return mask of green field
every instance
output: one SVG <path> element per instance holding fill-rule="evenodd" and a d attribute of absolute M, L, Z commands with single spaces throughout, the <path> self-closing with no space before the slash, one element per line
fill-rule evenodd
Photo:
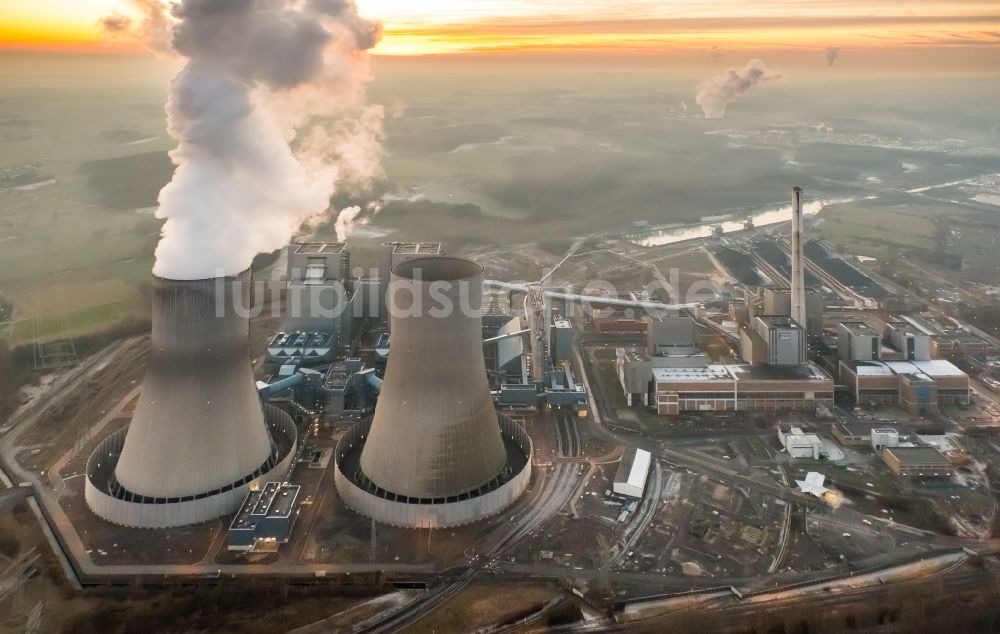
<path fill-rule="evenodd" d="M 14 323 L 7 333 L 13 344 L 85 334 L 111 326 L 123 318 L 148 314 L 143 286 L 147 285 L 160 224 L 144 209 L 156 205 L 156 193 L 169 176 L 169 161 L 164 153 L 173 145 L 164 129 L 163 104 L 167 71 L 135 58 L 107 59 L 100 63 L 58 56 L 26 59 L 8 55 L 0 67 L 5 98 L 0 105 L 0 173 L 15 173 L 27 169 L 56 182 L 28 187 L 0 187 L 0 293 L 14 304 Z"/>
<path fill-rule="evenodd" d="M 905 247 L 922 248 L 930 248 L 934 246 L 937 229 L 934 223 L 922 214 L 912 212 L 909 208 L 901 209 L 875 205 L 873 201 L 861 201 L 854 203 L 833 205 L 825 209 L 821 215 L 822 222 L 817 225 L 816 232 L 819 236 L 839 244 L 845 244 L 871 242 L 886 243 Z"/>

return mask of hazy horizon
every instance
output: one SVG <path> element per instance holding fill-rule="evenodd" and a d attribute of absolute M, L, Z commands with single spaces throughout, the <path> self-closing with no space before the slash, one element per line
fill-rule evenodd
<path fill-rule="evenodd" d="M 359 206 L 358 225 L 349 238 L 361 264 L 365 253 L 384 239 L 443 240 L 451 250 L 509 243 L 564 240 L 602 230 L 692 222 L 717 215 L 750 213 L 785 203 L 791 185 L 805 186 L 808 199 L 857 199 L 879 194 L 885 200 L 869 208 L 892 210 L 892 190 L 923 187 L 1000 172 L 1000 105 L 995 68 L 871 64 L 860 52 L 845 49 L 830 67 L 821 51 L 692 52 L 657 55 L 525 54 L 372 58 L 368 103 L 385 108 L 383 176 L 366 190 L 338 188 L 314 237 L 335 240 L 334 221 L 339 211 Z M 5 258 L 0 275 L 0 292 L 22 304 L 37 302 L 55 271 L 103 290 L 67 308 L 87 323 L 105 323 L 147 309 L 140 290 L 148 278 L 161 222 L 153 217 L 159 193 L 175 171 L 166 153 L 176 146 L 164 127 L 167 89 L 179 65 L 143 55 L 0 52 L 0 78 L 6 89 L 0 97 L 0 168 L 29 186 L 0 190 Z M 731 100 L 721 119 L 706 119 L 696 100 L 701 85 L 747 64 L 759 58 L 776 77 Z"/>
<path fill-rule="evenodd" d="M 819 50 L 829 47 L 859 50 L 932 49 L 944 60 L 954 57 L 953 64 L 969 63 L 968 48 L 995 60 L 999 39 L 1000 5 L 995 2 L 966 1 L 942 3 L 925 0 L 909 0 L 904 3 L 880 4 L 851 0 L 776 2 L 681 0 L 669 3 L 634 0 L 568 3 L 558 0 L 493 0 L 487 3 L 405 2 L 398 0 L 359 0 L 360 15 L 383 23 L 383 40 L 373 51 L 377 55 L 449 54 L 525 51 L 599 51 L 604 52 L 737 50 L 744 53 L 762 49 Z M 42 0 L 33 4 L 11 3 L 0 7 L 0 49 L 136 51 L 144 46 L 133 38 L 102 32 L 101 22 L 110 16 L 140 18 L 141 5 L 127 0 L 98 0 L 82 3 L 65 0 Z"/>

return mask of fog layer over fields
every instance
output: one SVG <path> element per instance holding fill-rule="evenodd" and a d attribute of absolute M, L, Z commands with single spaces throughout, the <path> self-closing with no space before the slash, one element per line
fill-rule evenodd
<path fill-rule="evenodd" d="M 996 73 L 927 73 L 891 70 L 868 72 L 859 52 L 841 51 L 833 66 L 821 50 L 799 58 L 729 53 L 720 59 L 681 63 L 667 58 L 594 58 L 375 59 L 370 101 L 386 106 L 385 178 L 368 192 L 334 199 L 334 210 L 357 207 L 352 240 L 359 251 L 386 239 L 441 239 L 452 249 L 461 244 L 559 240 L 603 230 L 699 221 L 702 217 L 749 213 L 784 201 L 791 185 L 803 186 L 809 198 L 851 198 L 960 181 L 1000 171 L 1000 97 Z M 172 174 L 163 110 L 167 81 L 176 70 L 147 58 L 6 54 L 0 64 L 0 289 L 23 316 L 42 310 L 38 290 L 68 284 L 81 292 L 60 292 L 61 322 L 40 324 L 43 331 L 84 330 L 145 310 L 141 284 L 148 278 L 160 222 L 151 216 L 159 192 Z M 722 118 L 706 119 L 695 101 L 701 85 L 733 68 L 743 71 L 758 56 L 775 78 L 729 95 Z M 983 205 L 1000 194 L 986 189 L 968 193 Z M 30 338 L 37 324 L 14 329 L 16 338 Z M 334 237 L 333 215 L 318 235 Z"/>

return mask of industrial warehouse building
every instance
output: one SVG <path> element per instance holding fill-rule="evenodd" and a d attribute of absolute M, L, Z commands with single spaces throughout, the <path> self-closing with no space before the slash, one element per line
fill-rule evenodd
<path fill-rule="evenodd" d="M 842 421 L 831 424 L 831 432 L 841 445 L 848 447 L 855 447 L 870 446 L 876 450 L 886 447 L 897 447 L 900 443 L 901 435 L 897 428 L 869 423 L 853 423 Z"/>
<path fill-rule="evenodd" d="M 791 458 L 802 458 L 818 460 L 822 449 L 822 441 L 817 434 L 805 431 L 798 426 L 782 427 L 778 431 L 779 439 L 783 448 Z"/>
<path fill-rule="evenodd" d="M 886 338 L 890 339 L 893 335 L 889 331 L 889 327 L 914 335 L 929 338 L 929 344 L 919 340 L 914 343 L 918 351 L 925 345 L 929 345 L 930 355 L 936 358 L 947 358 L 967 356 L 982 357 L 998 351 L 994 344 L 976 333 L 943 320 L 939 322 L 934 317 L 927 315 L 900 315 L 893 318 L 886 326 Z"/>
<path fill-rule="evenodd" d="M 953 473 L 953 467 L 950 461 L 941 452 L 931 447 L 887 447 L 882 450 L 882 459 L 892 472 L 898 476 L 927 478 L 925 477 L 942 478 L 950 478 Z"/>
<path fill-rule="evenodd" d="M 642 498 L 651 465 L 651 455 L 649 451 L 630 447 L 623 455 L 616 473 L 613 485 L 613 493 L 627 497 Z"/>
<path fill-rule="evenodd" d="M 788 366 L 713 365 L 696 368 L 661 368 L 653 370 L 653 405 L 660 415 L 673 416 L 688 411 L 801 410 L 813 411 L 819 405 L 829 408 L 833 407 L 834 384 L 831 378 L 811 364 Z"/>
<path fill-rule="evenodd" d="M 968 405 L 970 401 L 969 377 L 957 367 L 945 360 L 865 362 L 841 360 L 840 365 L 841 382 L 849 387 L 858 403 L 881 405 L 899 405 L 914 415 L 926 415 L 936 412 L 940 405 Z"/>
<path fill-rule="evenodd" d="M 619 380 L 629 405 L 640 403 L 655 408 L 660 415 L 673 416 L 690 411 L 797 410 L 815 411 L 817 405 L 833 408 L 834 381 L 815 365 L 806 362 L 805 332 L 791 318 L 779 316 L 755 316 L 741 332 L 743 363 L 711 363 L 706 354 L 695 347 L 692 328 L 681 321 L 661 321 L 649 328 L 657 334 L 648 341 L 648 351 L 644 353 L 621 349 L 617 352 L 616 367 Z M 669 339 L 670 332 L 679 333 L 681 337 Z"/>

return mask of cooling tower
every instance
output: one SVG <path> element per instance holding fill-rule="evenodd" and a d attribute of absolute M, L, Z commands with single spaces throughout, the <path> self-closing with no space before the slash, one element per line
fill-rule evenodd
<path fill-rule="evenodd" d="M 338 489 L 348 506 L 380 521 L 400 526 L 440 527 L 468 523 L 498 512 L 518 498 L 530 478 L 531 441 L 520 427 L 493 409 L 482 349 L 482 266 L 460 258 L 430 257 L 402 263 L 393 268 L 390 288 L 391 346 L 384 382 L 373 419 L 357 424 L 338 446 L 336 478 Z"/>
<path fill-rule="evenodd" d="M 142 527 L 166 527 L 206 521 L 237 509 L 249 486 L 262 477 L 286 469 L 294 452 L 295 428 L 288 414 L 270 406 L 265 410 L 257 394 L 250 364 L 248 307 L 251 282 L 248 272 L 235 277 L 189 281 L 154 278 L 151 347 L 148 369 L 130 426 L 102 442 L 88 464 L 87 500 L 95 513 L 114 523 Z"/>

